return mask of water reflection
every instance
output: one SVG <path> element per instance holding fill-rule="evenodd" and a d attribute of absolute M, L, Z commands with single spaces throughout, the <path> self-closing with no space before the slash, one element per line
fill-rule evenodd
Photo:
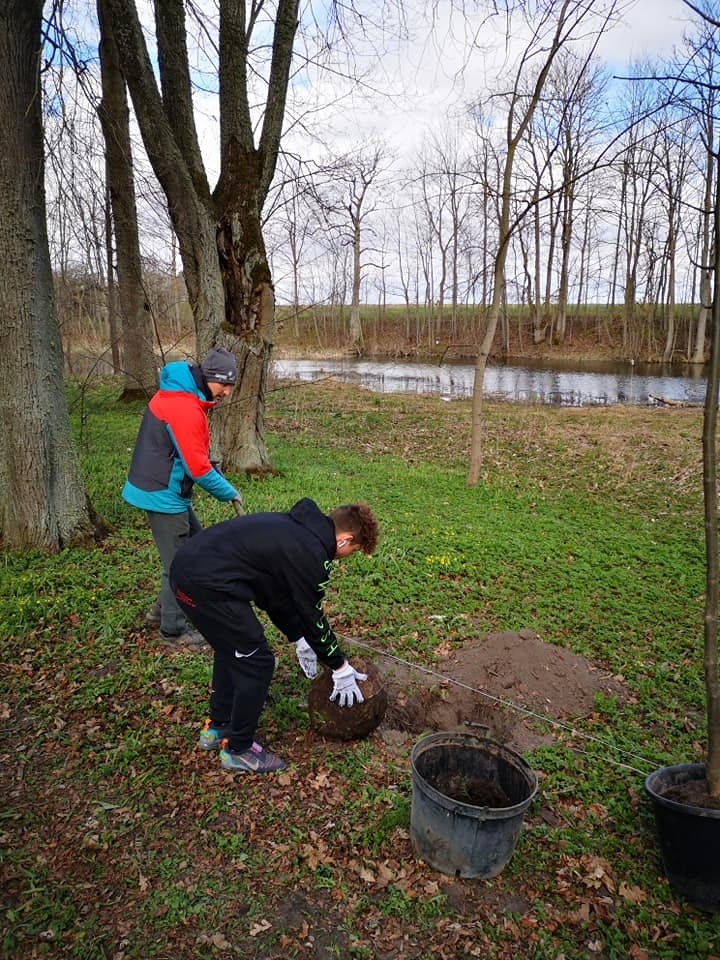
<path fill-rule="evenodd" d="M 566 406 L 599 406 L 619 404 L 652 405 L 665 402 L 702 405 L 705 389 L 705 378 L 702 370 L 691 367 L 681 372 L 649 365 L 583 363 L 583 370 L 552 368 L 548 365 L 495 365 L 486 367 L 483 396 L 523 402 L 532 402 Z M 447 399 L 466 399 L 472 396 L 474 369 L 470 364 L 444 364 L 402 363 L 389 361 L 319 360 L 284 360 L 273 362 L 276 377 L 313 381 L 327 377 L 361 386 L 379 393 L 406 393 L 438 396 Z"/>

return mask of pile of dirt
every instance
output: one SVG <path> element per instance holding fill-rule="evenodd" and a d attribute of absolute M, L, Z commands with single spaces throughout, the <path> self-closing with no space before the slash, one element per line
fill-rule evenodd
<path fill-rule="evenodd" d="M 461 729 L 489 737 L 519 752 L 543 743 L 552 743 L 554 730 L 590 715 L 593 711 L 596 694 L 602 693 L 623 702 L 628 694 L 620 682 L 582 657 L 543 640 L 530 630 L 493 633 L 468 641 L 460 648 L 448 652 L 432 671 L 386 656 L 379 656 L 375 662 L 387 681 L 388 705 L 380 731 L 390 740 L 397 732 L 414 734 Z"/>

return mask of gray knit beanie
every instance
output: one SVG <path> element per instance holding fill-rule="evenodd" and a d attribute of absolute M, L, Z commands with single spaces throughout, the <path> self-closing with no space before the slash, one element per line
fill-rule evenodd
<path fill-rule="evenodd" d="M 229 351 L 223 348 L 212 348 L 208 352 L 200 365 L 203 373 L 207 381 L 223 384 L 235 385 L 237 377 L 237 368 L 235 359 Z"/>

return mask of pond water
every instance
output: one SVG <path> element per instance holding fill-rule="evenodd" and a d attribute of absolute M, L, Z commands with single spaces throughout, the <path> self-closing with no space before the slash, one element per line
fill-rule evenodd
<path fill-rule="evenodd" d="M 653 364 L 615 363 L 576 363 L 572 366 L 524 363 L 520 364 L 487 365 L 484 382 L 484 397 L 567 406 L 613 405 L 618 404 L 653 405 L 668 403 L 702 405 L 706 383 L 703 369 L 688 365 L 681 368 Z M 443 363 L 439 364 L 388 361 L 334 360 L 277 360 L 272 363 L 276 377 L 312 381 L 327 378 L 358 385 L 375 392 L 386 393 L 406 393 L 439 396 L 444 399 L 467 399 L 472 396 L 474 369 L 472 364 Z"/>

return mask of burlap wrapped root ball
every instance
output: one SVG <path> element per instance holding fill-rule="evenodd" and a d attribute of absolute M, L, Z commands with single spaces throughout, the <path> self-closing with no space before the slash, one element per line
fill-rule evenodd
<path fill-rule="evenodd" d="M 340 707 L 337 703 L 329 700 L 333 688 L 332 671 L 322 667 L 317 677 L 311 683 L 308 696 L 308 709 L 310 726 L 315 732 L 328 739 L 345 741 L 361 739 L 373 732 L 381 722 L 385 714 L 387 706 L 387 694 L 382 676 L 377 668 L 372 662 L 353 656 L 350 661 L 357 671 L 367 674 L 368 680 L 357 683 L 364 697 L 364 702 L 348 707 Z"/>

